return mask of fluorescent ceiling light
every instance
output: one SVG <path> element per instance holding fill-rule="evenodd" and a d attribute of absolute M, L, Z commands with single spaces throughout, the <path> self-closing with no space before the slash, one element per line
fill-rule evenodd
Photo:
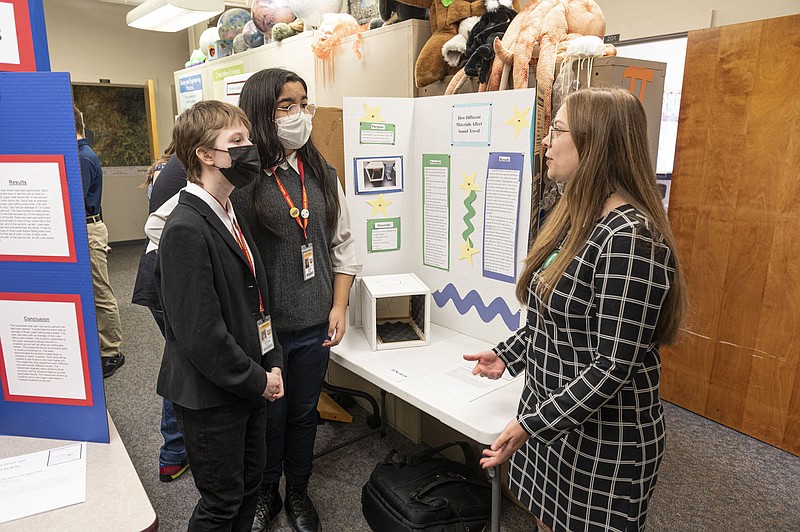
<path fill-rule="evenodd" d="M 175 32 L 205 21 L 223 12 L 225 6 L 223 0 L 146 0 L 145 2 L 130 11 L 126 17 L 127 25 L 135 28 L 149 30 L 167 32 Z"/>

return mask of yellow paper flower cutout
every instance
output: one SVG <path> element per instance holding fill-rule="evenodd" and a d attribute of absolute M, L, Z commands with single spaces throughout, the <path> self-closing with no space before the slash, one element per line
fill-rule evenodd
<path fill-rule="evenodd" d="M 473 264 L 472 259 L 473 255 L 479 252 L 478 248 L 473 247 L 470 241 L 468 240 L 459 244 L 461 249 L 461 253 L 458 260 L 467 260 L 471 266 Z"/>
<path fill-rule="evenodd" d="M 392 201 L 385 199 L 381 193 L 375 200 L 367 200 L 367 203 L 371 205 L 373 208 L 370 218 L 376 217 L 376 214 L 381 213 L 385 216 L 388 216 L 386 209 L 386 207 L 392 203 Z"/>
<path fill-rule="evenodd" d="M 465 173 L 462 174 L 463 183 L 459 185 L 459 188 L 468 192 L 476 191 L 477 192 L 482 190 L 476 185 L 477 172 L 475 172 L 469 175 Z"/>
<path fill-rule="evenodd" d="M 384 122 L 385 120 L 381 117 L 380 112 L 380 105 L 373 108 L 364 103 L 363 106 L 365 110 L 365 115 L 359 119 L 360 122 Z"/>
<path fill-rule="evenodd" d="M 530 123 L 528 119 L 528 114 L 532 107 L 528 107 L 521 111 L 520 111 L 515 104 L 514 109 L 514 116 L 503 123 L 510 126 L 515 127 L 515 139 L 518 138 L 521 128 L 530 128 Z"/>

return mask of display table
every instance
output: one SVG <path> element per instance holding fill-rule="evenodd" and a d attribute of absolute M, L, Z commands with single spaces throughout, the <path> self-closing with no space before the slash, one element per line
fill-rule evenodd
<path fill-rule="evenodd" d="M 34 530 L 61 531 L 111 530 L 126 531 L 155 531 L 158 527 L 157 517 L 110 416 L 108 416 L 110 444 L 87 443 L 86 502 L 19 519 L 0 525 L 4 532 L 26 532 Z M 70 441 L 6 436 L 0 436 L 0 459 L 42 451 L 75 443 Z"/>
<path fill-rule="evenodd" d="M 379 351 L 371 351 L 361 329 L 351 328 L 345 336 L 341 344 L 331 349 L 331 360 L 380 388 L 434 417 L 455 430 L 485 446 L 491 445 L 516 413 L 524 381 L 519 378 L 500 388 L 471 401 L 466 401 L 449 393 L 425 380 L 428 376 L 457 365 L 464 355 L 490 349 L 492 345 L 437 325 L 431 324 L 431 342 L 429 346 Z M 492 479 L 492 510 L 491 531 L 498 532 L 501 489 L 499 471 L 488 471 Z M 409 376 L 403 380 L 398 380 L 392 373 L 393 368 Z"/>

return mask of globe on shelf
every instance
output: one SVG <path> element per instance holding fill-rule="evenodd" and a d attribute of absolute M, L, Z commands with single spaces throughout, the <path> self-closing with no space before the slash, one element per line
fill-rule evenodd
<path fill-rule="evenodd" d="M 216 43 L 216 41 L 220 40 L 219 32 L 217 27 L 210 27 L 205 30 L 201 33 L 199 40 L 199 48 L 203 53 L 204 55 L 209 56 L 208 50 L 210 46 Z"/>
<path fill-rule="evenodd" d="M 248 49 L 247 45 L 242 34 L 238 34 L 233 40 L 233 53 L 239 53 L 244 51 Z"/>
<path fill-rule="evenodd" d="M 245 24 L 242 34 L 244 41 L 248 48 L 257 48 L 264 44 L 265 40 L 264 36 L 257 28 L 254 21 L 252 20 Z"/>
<path fill-rule="evenodd" d="M 232 40 L 241 33 L 246 23 L 252 19 L 251 15 L 247 10 L 240 8 L 233 8 L 224 12 L 219 19 L 217 25 L 219 32 L 220 39 L 225 40 Z"/>
<path fill-rule="evenodd" d="M 289 0 L 254 0 L 251 8 L 252 16 L 255 25 L 258 30 L 269 39 L 272 34 L 272 29 L 275 24 L 282 22 L 287 24 L 294 21 L 296 17 L 294 12 L 290 6 Z"/>

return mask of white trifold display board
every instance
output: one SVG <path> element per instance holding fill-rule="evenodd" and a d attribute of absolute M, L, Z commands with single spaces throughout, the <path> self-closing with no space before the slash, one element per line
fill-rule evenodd
<path fill-rule="evenodd" d="M 413 272 L 432 290 L 431 322 L 492 343 L 505 339 L 523 324 L 525 317 L 515 296 L 515 284 L 527 253 L 531 199 L 531 145 L 535 89 L 419 98 L 352 97 L 343 99 L 346 192 L 358 258 L 363 267 L 362 276 Z"/>

